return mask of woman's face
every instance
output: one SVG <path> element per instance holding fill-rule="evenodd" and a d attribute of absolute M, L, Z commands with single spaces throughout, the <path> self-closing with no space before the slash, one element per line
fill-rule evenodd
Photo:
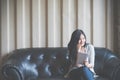
<path fill-rule="evenodd" d="M 79 45 L 80 43 L 80 46 L 84 46 L 86 41 L 85 37 L 82 33 L 80 36 L 80 38 L 78 42 Z"/>

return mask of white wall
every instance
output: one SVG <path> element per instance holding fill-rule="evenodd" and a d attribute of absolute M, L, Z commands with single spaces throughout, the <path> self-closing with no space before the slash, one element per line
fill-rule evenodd
<path fill-rule="evenodd" d="M 114 38 L 113 31 L 113 20 L 112 22 L 113 17 L 112 4 L 112 0 L 1 0 L 1 5 L 0 3 L 1 11 L 1 15 L 0 13 L 1 18 L 0 22 L 1 30 L 0 38 L 1 44 L 0 43 L 1 51 L 1 55 L 6 54 L 15 49 L 23 48 L 36 47 L 66 47 L 70 39 L 71 35 L 72 32 L 77 28 L 84 30 L 87 36 L 87 41 L 91 43 L 96 47 L 105 47 L 109 49 L 113 50 L 113 36 Z"/>

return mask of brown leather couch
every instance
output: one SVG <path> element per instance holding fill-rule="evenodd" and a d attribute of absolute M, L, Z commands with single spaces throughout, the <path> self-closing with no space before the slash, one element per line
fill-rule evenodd
<path fill-rule="evenodd" d="M 3 61 L 1 66 L 0 67 L 0 80 L 71 80 L 63 77 L 67 72 L 70 65 L 69 54 L 68 49 L 65 47 L 57 47 L 55 48 L 33 48 L 19 49 L 15 50 L 8 54 L 7 58 Z M 120 61 L 118 57 L 109 50 L 105 48 L 101 48 L 95 47 L 95 71 L 98 76 L 98 77 L 95 78 L 95 80 L 119 80 L 120 78 Z"/>

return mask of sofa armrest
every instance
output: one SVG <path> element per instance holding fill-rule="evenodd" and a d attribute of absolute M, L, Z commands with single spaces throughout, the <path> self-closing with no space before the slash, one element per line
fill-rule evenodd
<path fill-rule="evenodd" d="M 11 54 L 13 53 L 9 54 L 9 56 L 5 59 L 7 60 L 3 61 L 3 64 L 2 62 L 0 69 L 1 67 L 0 73 L 0 77 L 2 77 L 2 80 L 27 80 L 25 79 L 30 80 L 35 80 L 36 79 L 38 75 L 37 71 L 35 67 L 36 67 L 36 64 L 30 62 L 30 56 L 32 55 L 28 54 L 24 54 L 24 55 L 20 53 L 20 55 L 19 55 L 16 53 Z"/>
<path fill-rule="evenodd" d="M 18 68 L 19 67 L 9 64 L 5 64 L 1 69 L 1 75 L 2 79 L 11 80 L 23 80 L 23 75 Z"/>
<path fill-rule="evenodd" d="M 120 75 L 117 75 L 120 73 L 120 60 L 116 58 L 115 58 L 108 60 L 105 64 L 103 70 L 103 74 L 104 72 L 103 76 L 107 76 L 108 77 L 112 80 L 119 80 L 120 78 L 119 76 L 120 76 Z M 118 76 L 119 78 L 117 78 Z"/>
<path fill-rule="evenodd" d="M 120 76 L 118 75 L 120 72 L 120 59 L 116 56 L 118 55 L 114 55 L 116 54 L 114 53 L 109 50 L 105 48 L 95 48 L 96 55 L 95 70 L 98 75 L 108 78 L 111 80 L 119 80 L 120 78 Z"/>
<path fill-rule="evenodd" d="M 35 64 L 31 64 L 28 62 L 23 62 L 25 61 L 16 63 L 13 62 L 4 64 L 1 69 L 1 75 L 3 79 L 4 80 L 27 80 L 25 79 L 30 80 L 36 80 L 38 77 L 38 72 L 35 67 L 36 67 Z"/>
<path fill-rule="evenodd" d="M 115 80 L 119 80 L 120 78 L 120 63 L 115 69 L 114 74 L 112 79 Z"/>

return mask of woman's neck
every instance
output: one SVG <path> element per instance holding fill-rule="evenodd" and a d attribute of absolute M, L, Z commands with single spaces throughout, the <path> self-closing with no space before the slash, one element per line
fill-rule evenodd
<path fill-rule="evenodd" d="M 83 47 L 78 47 L 78 52 L 86 53 L 84 52 L 86 52 L 86 48 L 82 46 Z"/>

